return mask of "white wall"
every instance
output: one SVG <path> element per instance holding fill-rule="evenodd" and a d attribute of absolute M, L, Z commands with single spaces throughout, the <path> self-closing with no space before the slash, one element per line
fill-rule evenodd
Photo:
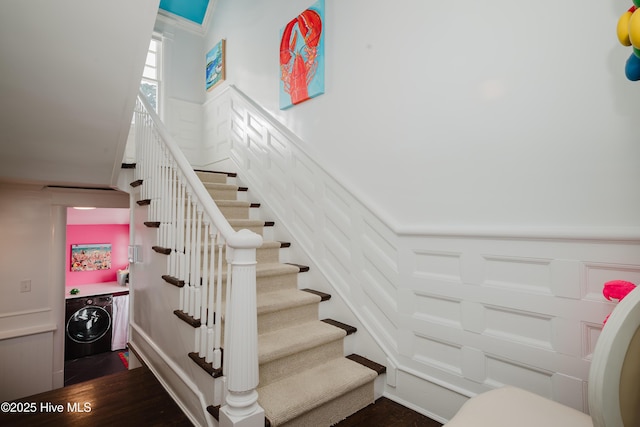
<path fill-rule="evenodd" d="M 402 2 L 326 1 L 326 94 L 285 111 L 278 110 L 278 49 L 280 28 L 313 1 L 218 0 L 204 50 L 223 38 L 227 40 L 227 82 L 206 96 L 206 109 L 226 108 L 231 112 L 230 155 L 240 166 L 240 177 L 291 233 L 294 245 L 303 247 L 330 283 L 332 294 L 342 297 L 388 355 L 387 394 L 444 422 L 468 396 L 502 384 L 516 384 L 586 412 L 586 383 L 591 355 L 604 317 L 614 305 L 603 300 L 600 289 L 607 280 L 620 279 L 639 282 L 640 197 L 634 188 L 640 173 L 635 164 L 640 150 L 631 126 L 638 86 L 625 80 L 623 69 L 630 50 L 616 44 L 615 23 L 628 6 L 619 1 L 580 7 L 548 0 L 524 7 L 499 0 L 474 4 L 439 3 L 408 0 Z M 236 86 L 299 138 L 263 121 L 258 110 L 223 92 L 230 83 Z M 204 118 L 205 140 L 218 141 L 216 116 Z"/>
<path fill-rule="evenodd" d="M 190 163 L 196 166 L 202 165 L 202 104 L 204 100 L 204 67 L 203 40 L 202 35 L 187 27 L 182 26 L 177 22 L 168 20 L 159 16 L 156 22 L 155 31 L 161 34 L 163 42 L 162 61 L 162 77 L 160 115 L 169 131 L 183 151 Z"/>
<path fill-rule="evenodd" d="M 66 206 L 129 207 L 129 196 L 124 193 L 86 190 L 50 189 L 37 186 L 0 184 L 0 234 L 4 244 L 0 257 L 0 269 L 2 276 L 0 287 L 0 389 L 0 401 L 10 400 L 64 386 L 64 306 Z M 31 284 L 31 292 L 20 292 L 20 283 L 29 280 Z"/>
<path fill-rule="evenodd" d="M 218 0 L 205 44 L 205 51 L 221 38 L 227 39 L 227 80 L 249 95 L 301 138 L 314 158 L 363 200 L 377 208 L 398 227 L 452 226 L 563 226 L 586 227 L 635 226 L 639 225 L 640 194 L 634 190 L 640 175 L 636 160 L 640 157 L 633 117 L 640 86 L 625 79 L 623 69 L 630 50 L 617 44 L 615 29 L 618 17 L 629 6 L 621 1 L 580 5 L 547 0 L 526 6 L 504 0 L 476 3 L 408 1 L 397 2 L 326 1 L 326 94 L 283 112 L 278 109 L 278 62 L 279 32 L 286 22 L 314 2 L 307 0 L 262 2 L 254 0 Z"/>

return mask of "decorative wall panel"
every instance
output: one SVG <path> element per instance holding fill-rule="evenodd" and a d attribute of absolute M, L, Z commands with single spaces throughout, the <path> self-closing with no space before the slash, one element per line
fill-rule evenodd
<path fill-rule="evenodd" d="M 230 154 L 230 139 L 229 135 L 230 127 L 230 100 L 228 91 L 224 91 L 218 96 L 204 104 L 204 135 L 203 139 L 204 143 L 201 148 L 202 152 L 202 166 L 206 167 L 229 158 Z"/>
<path fill-rule="evenodd" d="M 607 280 L 622 279 L 640 283 L 640 238 L 621 241 L 618 234 L 581 236 L 572 230 L 552 230 L 545 234 L 522 230 L 503 231 L 493 234 L 484 230 L 431 230 L 397 231 L 347 189 L 347 183 L 339 183 L 302 150 L 305 144 L 271 118 L 259 116 L 263 111 L 238 92 L 231 90 L 229 131 L 232 157 L 240 169 L 240 176 L 290 233 L 294 243 L 314 261 L 332 296 L 342 299 L 375 341 L 376 348 L 357 348 L 362 353 L 384 350 L 386 359 L 396 368 L 386 392 L 414 405 L 432 405 L 421 398 L 425 390 L 438 390 L 428 401 L 437 403 L 442 397 L 469 396 L 505 384 L 516 385 L 584 411 L 587 407 L 584 383 L 588 380 L 589 361 L 601 328 L 601 321 L 616 305 L 603 299 L 601 290 Z M 429 406 L 424 411 L 437 414 L 441 407 Z"/>
<path fill-rule="evenodd" d="M 549 398 L 553 398 L 552 372 L 547 371 L 518 363 L 512 360 L 503 359 L 492 355 L 487 355 L 486 360 L 487 380 L 485 382 L 493 387 L 499 387 L 505 385 L 513 385 L 530 390 Z"/>
<path fill-rule="evenodd" d="M 415 310 L 412 315 L 415 319 L 422 321 L 444 324 L 452 327 L 462 329 L 462 323 L 461 319 L 462 313 L 461 301 L 437 295 L 431 295 L 418 291 L 414 291 L 415 299 Z"/>
<path fill-rule="evenodd" d="M 461 283 L 461 266 L 460 253 L 441 251 L 415 251 L 415 265 L 413 273 L 415 277 L 424 278 L 430 278 L 443 281 L 457 283 Z"/>
<path fill-rule="evenodd" d="M 416 334 L 414 360 L 433 366 L 436 366 L 444 370 L 458 375 L 462 374 L 462 355 L 461 346 L 451 343 Z"/>
<path fill-rule="evenodd" d="M 489 255 L 483 255 L 486 262 L 486 277 L 483 285 L 498 287 L 515 291 L 530 292 L 547 294 L 551 294 L 550 285 L 550 259 L 520 258 L 516 257 Z"/>
<path fill-rule="evenodd" d="M 612 280 L 626 280 L 640 285 L 640 268 L 636 265 L 615 264 L 607 263 L 588 262 L 584 264 L 585 274 L 585 286 L 583 290 L 583 298 L 596 301 L 602 300 L 602 289 L 605 282 Z"/>
<path fill-rule="evenodd" d="M 166 126 L 191 164 L 199 166 L 202 166 L 201 142 L 202 140 L 202 105 L 171 98 L 167 102 Z"/>
<path fill-rule="evenodd" d="M 485 306 L 485 325 L 484 334 L 501 339 L 517 342 L 526 345 L 552 350 L 552 318 L 550 317 L 501 307 Z"/>

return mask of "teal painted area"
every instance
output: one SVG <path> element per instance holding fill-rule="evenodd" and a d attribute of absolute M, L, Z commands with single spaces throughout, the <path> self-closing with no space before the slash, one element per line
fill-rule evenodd
<path fill-rule="evenodd" d="M 203 22 L 206 12 L 209 0 L 161 0 L 160 5 L 160 9 L 164 10 L 171 13 L 201 25 Z"/>

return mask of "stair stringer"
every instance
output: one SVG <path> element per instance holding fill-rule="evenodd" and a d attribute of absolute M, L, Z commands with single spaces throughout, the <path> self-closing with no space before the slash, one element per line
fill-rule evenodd
<path fill-rule="evenodd" d="M 132 204 L 132 240 L 139 249 L 140 261 L 130 265 L 130 291 L 131 301 L 130 336 L 129 341 L 131 346 L 154 374 L 193 423 L 200 426 L 214 426 L 216 420 L 212 420 L 206 409 L 221 394 L 216 392 L 217 383 L 186 356 L 193 348 L 196 337 L 196 331 L 171 313 L 179 304 L 179 289 L 164 282 L 160 277 L 166 273 L 167 257 L 155 252 L 150 248 L 156 244 L 156 229 L 146 227 L 143 223 L 148 219 L 147 208 Z"/>

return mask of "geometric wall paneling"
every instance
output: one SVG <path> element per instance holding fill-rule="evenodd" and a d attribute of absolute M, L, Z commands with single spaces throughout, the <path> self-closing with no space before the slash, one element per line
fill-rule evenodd
<path fill-rule="evenodd" d="M 452 283 L 461 283 L 461 252 L 436 251 L 420 250 L 414 250 L 414 259 L 415 265 L 413 269 L 413 277 L 432 279 Z"/>
<path fill-rule="evenodd" d="M 485 319 L 486 311 L 484 306 L 480 303 L 474 301 L 464 300 L 460 303 L 461 309 L 461 323 L 464 330 L 478 334 L 482 334 L 484 332 L 486 323 Z"/>
<path fill-rule="evenodd" d="M 462 348 L 462 372 L 464 377 L 477 383 L 484 383 L 486 379 L 486 366 L 484 353 L 478 349 L 466 346 Z"/>
<path fill-rule="evenodd" d="M 550 287 L 551 291 L 554 296 L 576 299 L 581 299 L 581 290 L 580 286 L 581 282 L 582 263 L 576 260 L 556 259 L 551 262 L 551 278 Z"/>
<path fill-rule="evenodd" d="M 202 105 L 180 100 L 169 98 L 166 103 L 167 110 L 165 123 L 168 130 L 191 164 L 202 166 L 202 147 Z"/>
<path fill-rule="evenodd" d="M 362 231 L 361 240 L 363 255 L 373 263 L 377 264 L 381 270 L 385 271 L 385 276 L 389 277 L 394 283 L 394 288 L 396 288 L 398 283 L 398 250 L 396 245 L 392 240 L 391 236 L 387 236 L 383 234 L 380 224 L 372 218 L 364 217 L 362 223 Z"/>
<path fill-rule="evenodd" d="M 546 294 L 551 295 L 551 282 L 550 259 L 542 259 L 519 257 L 492 255 L 483 255 L 486 262 L 485 279 L 483 285 L 502 288 L 506 290 L 533 293 Z"/>
<path fill-rule="evenodd" d="M 529 346 L 537 347 L 549 350 L 553 350 L 552 342 L 553 338 L 552 321 L 552 317 L 532 313 L 528 313 L 503 307 L 491 306 L 485 306 L 485 328 L 483 332 L 484 335 L 518 343 Z"/>
<path fill-rule="evenodd" d="M 202 164 L 203 168 L 212 167 L 216 163 L 229 158 L 231 148 L 229 131 L 230 123 L 228 119 L 230 116 L 230 99 L 228 90 L 225 90 L 217 96 L 204 104 L 204 118 L 216 117 L 216 120 L 204 120 L 204 134 L 203 138 L 204 144 L 202 148 Z"/>
<path fill-rule="evenodd" d="M 555 352 L 559 354 L 568 355 L 577 358 L 581 357 L 583 349 L 583 337 L 580 323 L 574 319 L 569 319 L 562 317 L 555 317 L 552 321 L 552 346 Z"/>
<path fill-rule="evenodd" d="M 332 218 L 333 221 L 340 225 L 343 230 L 351 230 L 353 226 L 351 216 L 351 206 L 349 203 L 349 195 L 340 187 L 325 182 L 323 198 L 325 212 L 326 216 Z"/>
<path fill-rule="evenodd" d="M 640 286 L 640 268 L 636 265 L 630 265 L 606 263 L 588 262 L 584 262 L 584 275 L 585 279 L 583 291 L 583 298 L 587 300 L 598 301 L 602 302 L 606 301 L 602 293 L 603 287 L 606 282 L 614 280 L 624 280 L 632 282 Z M 607 303 L 608 309 L 612 309 L 614 304 Z"/>
<path fill-rule="evenodd" d="M 415 338 L 413 360 L 444 370 L 457 375 L 462 375 L 462 350 L 461 346 L 444 340 L 440 340 L 416 333 Z"/>
<path fill-rule="evenodd" d="M 420 290 L 413 290 L 413 304 L 411 316 L 416 320 L 436 323 L 448 326 L 462 330 L 462 313 L 461 300 L 437 295 L 431 295 Z M 405 311 L 408 309 L 405 306 Z"/>
<path fill-rule="evenodd" d="M 385 393 L 441 417 L 451 416 L 466 398 L 495 386 L 509 383 L 586 411 L 586 387 L 591 356 L 606 316 L 616 304 L 604 300 L 601 293 L 605 281 L 620 279 L 640 284 L 640 242 L 582 234 L 574 230 L 544 231 L 539 236 L 526 229 L 493 232 L 474 228 L 411 230 L 389 221 L 371 205 L 367 206 L 306 153 L 307 145 L 269 117 L 260 118 L 261 110 L 230 85 L 229 94 L 231 156 L 240 169 L 239 180 L 246 184 L 277 223 L 285 226 L 294 247 L 311 260 L 313 272 L 327 282 L 322 284 L 334 296 L 329 304 L 344 306 L 355 315 L 366 331 L 372 354 L 385 353 L 381 361 L 395 366 Z"/>
<path fill-rule="evenodd" d="M 270 160 L 277 163 L 280 168 L 284 170 L 288 158 L 290 154 L 285 142 L 283 142 L 284 138 L 280 133 L 276 132 L 269 132 L 267 138 L 267 143 L 269 150 Z"/>
<path fill-rule="evenodd" d="M 563 404 L 584 412 L 588 412 L 588 406 L 584 403 L 588 401 L 583 394 L 584 386 L 586 382 L 578 378 L 556 373 L 552 377 L 553 394 L 551 398 Z"/>
<path fill-rule="evenodd" d="M 520 387 L 534 392 L 549 398 L 553 398 L 553 387 L 552 380 L 553 372 L 526 365 L 515 361 L 498 357 L 494 355 L 486 355 L 486 367 L 487 377 L 485 383 L 493 387 L 499 387 L 508 384 Z"/>
<path fill-rule="evenodd" d="M 602 330 L 603 325 L 600 323 L 595 323 L 581 322 L 582 350 L 581 355 L 580 355 L 582 359 L 590 361 L 592 357 L 598 337 L 599 337 Z"/>
<path fill-rule="evenodd" d="M 324 257 L 329 258 L 329 265 L 331 265 L 333 269 L 339 268 L 339 277 L 351 277 L 351 266 L 353 261 L 350 241 L 348 241 L 348 237 L 339 231 L 332 221 L 327 220 L 325 224 L 325 230 L 322 234 L 321 238 L 324 245 Z M 348 289 L 348 284 L 345 282 L 344 287 Z"/>
<path fill-rule="evenodd" d="M 375 264 L 367 261 L 364 266 L 363 273 L 364 283 L 362 283 L 362 288 L 364 292 L 371 300 L 385 315 L 394 325 L 397 325 L 397 291 L 393 284 Z"/>

